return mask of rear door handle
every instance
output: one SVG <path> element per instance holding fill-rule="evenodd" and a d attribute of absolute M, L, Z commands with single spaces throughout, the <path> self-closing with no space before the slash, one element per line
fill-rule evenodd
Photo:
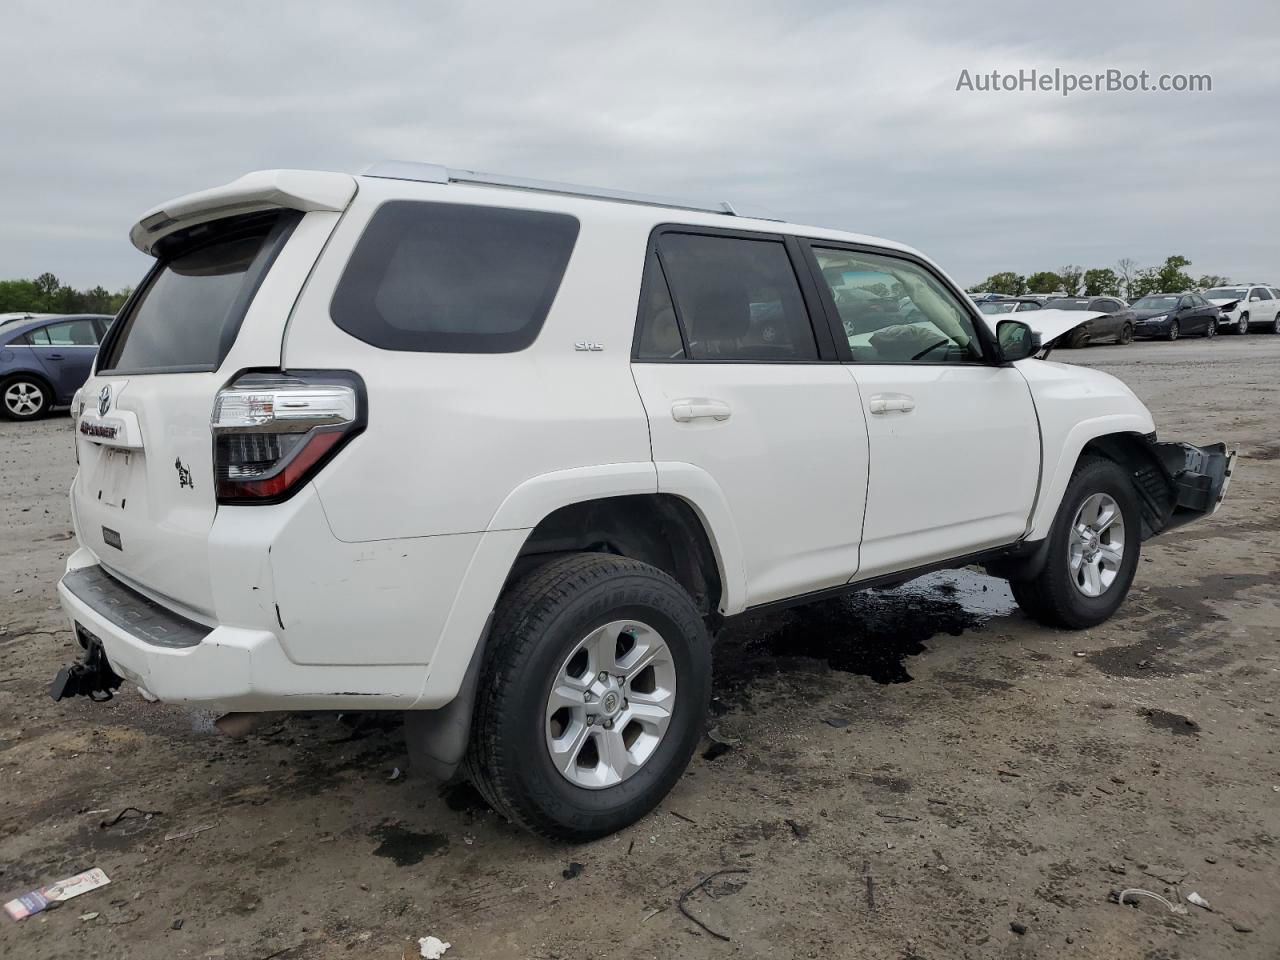
<path fill-rule="evenodd" d="M 900 393 L 885 393 L 871 396 L 868 405 L 870 412 L 875 415 L 882 415 L 895 412 L 909 413 L 915 409 L 915 401 L 912 396 Z"/>
<path fill-rule="evenodd" d="M 64 359 L 64 355 L 60 353 L 51 353 L 47 355 L 47 359 L 54 360 L 59 360 Z"/>
<path fill-rule="evenodd" d="M 671 408 L 673 419 L 679 422 L 688 422 L 700 419 L 712 419 L 719 422 L 727 420 L 731 415 L 731 407 L 726 403 L 719 400 L 704 398 L 688 398 L 674 401 Z"/>

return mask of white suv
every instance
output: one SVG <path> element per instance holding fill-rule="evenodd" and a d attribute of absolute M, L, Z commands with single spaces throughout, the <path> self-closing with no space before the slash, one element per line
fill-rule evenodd
<path fill-rule="evenodd" d="M 1219 325 L 1239 334 L 1246 334 L 1252 329 L 1260 329 L 1270 333 L 1280 334 L 1280 290 L 1268 285 L 1256 284 L 1242 284 L 1205 290 L 1203 296 L 1211 303 L 1221 308 Z"/>
<path fill-rule="evenodd" d="M 543 835 L 582 840 L 616 830 L 650 811 L 682 773 L 699 738 L 708 702 L 714 633 L 726 617 L 974 563 L 1010 580 L 1021 607 L 1042 622 L 1079 629 L 1107 619 L 1126 596 L 1145 538 L 1217 509 L 1232 466 L 1225 448 L 1156 442 L 1151 415 L 1128 388 L 1105 373 L 1035 359 L 1041 341 L 1027 324 L 1006 320 L 994 335 L 961 290 L 924 256 L 894 242 L 739 215 L 730 207 L 488 176 L 423 164 L 378 164 L 363 175 L 271 170 L 161 205 L 133 226 L 132 241 L 157 261 L 115 323 L 73 408 L 79 464 L 70 499 L 79 542 L 59 590 L 86 657 L 60 673 L 50 693 L 105 698 L 126 678 L 160 699 L 246 712 L 312 709 L 403 710 L 414 761 L 443 777 L 461 767 L 502 814 Z M 1092 316 L 1047 311 L 1046 343 Z"/>

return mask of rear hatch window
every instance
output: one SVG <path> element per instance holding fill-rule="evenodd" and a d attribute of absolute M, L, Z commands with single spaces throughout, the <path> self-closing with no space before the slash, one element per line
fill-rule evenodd
<path fill-rule="evenodd" d="M 169 239 L 159 261 L 106 340 L 99 365 L 99 373 L 203 372 L 217 369 L 234 342 L 249 304 L 270 265 L 300 216 L 292 210 L 230 218 L 199 226 Z"/>
<path fill-rule="evenodd" d="M 578 219 L 565 214 L 460 204 L 392 200 L 376 211 L 352 254 L 334 294 L 330 312 L 337 327 L 378 348 L 405 351 L 473 353 L 499 353 L 520 351 L 534 342 L 554 299 L 579 232 Z"/>

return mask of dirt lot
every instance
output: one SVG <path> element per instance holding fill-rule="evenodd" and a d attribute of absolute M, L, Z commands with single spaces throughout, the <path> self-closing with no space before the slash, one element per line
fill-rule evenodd
<path fill-rule="evenodd" d="M 74 469 L 68 418 L 0 429 L 0 892 L 9 895 L 99 865 L 112 885 L 18 924 L 0 915 L 0 956 L 20 958 L 396 958 L 417 955 L 417 938 L 431 933 L 454 944 L 447 958 L 910 957 L 1269 958 L 1280 955 L 1280 719 L 1280 537 L 1280 336 L 1090 348 L 1058 355 L 1116 372 L 1151 406 L 1165 437 L 1238 445 L 1244 458 L 1229 500 L 1216 517 L 1147 544 L 1131 599 L 1114 621 L 1084 634 L 1044 630 L 1017 613 L 1003 584 L 971 571 L 734 624 L 720 641 L 714 726 L 729 749 L 705 747 L 662 808 L 623 834 L 579 848 L 542 844 L 509 827 L 465 789 L 448 791 L 391 773 L 407 764 L 393 717 L 293 714 L 240 743 L 210 733 L 210 718 L 147 702 L 128 688 L 110 704 L 51 703 L 44 688 L 75 650 L 53 587 L 72 544 L 65 493 Z M 1214 908 L 1179 916 L 1149 899 L 1136 909 L 1107 902 L 1111 889 L 1201 894 Z M 715 870 L 727 870 L 685 906 L 723 940 L 680 915 L 678 896 Z M 156 814 L 99 826 L 130 805 Z M 165 836 L 208 825 L 188 840 Z"/>

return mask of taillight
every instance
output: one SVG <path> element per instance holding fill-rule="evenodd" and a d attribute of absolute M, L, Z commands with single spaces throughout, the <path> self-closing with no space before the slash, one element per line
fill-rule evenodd
<path fill-rule="evenodd" d="M 295 371 L 288 373 L 246 373 L 217 393 L 211 421 L 214 449 L 215 492 L 219 503 L 271 503 L 286 499 L 315 474 L 347 442 L 364 429 L 366 418 L 364 382 L 356 374 L 346 371 Z"/>

